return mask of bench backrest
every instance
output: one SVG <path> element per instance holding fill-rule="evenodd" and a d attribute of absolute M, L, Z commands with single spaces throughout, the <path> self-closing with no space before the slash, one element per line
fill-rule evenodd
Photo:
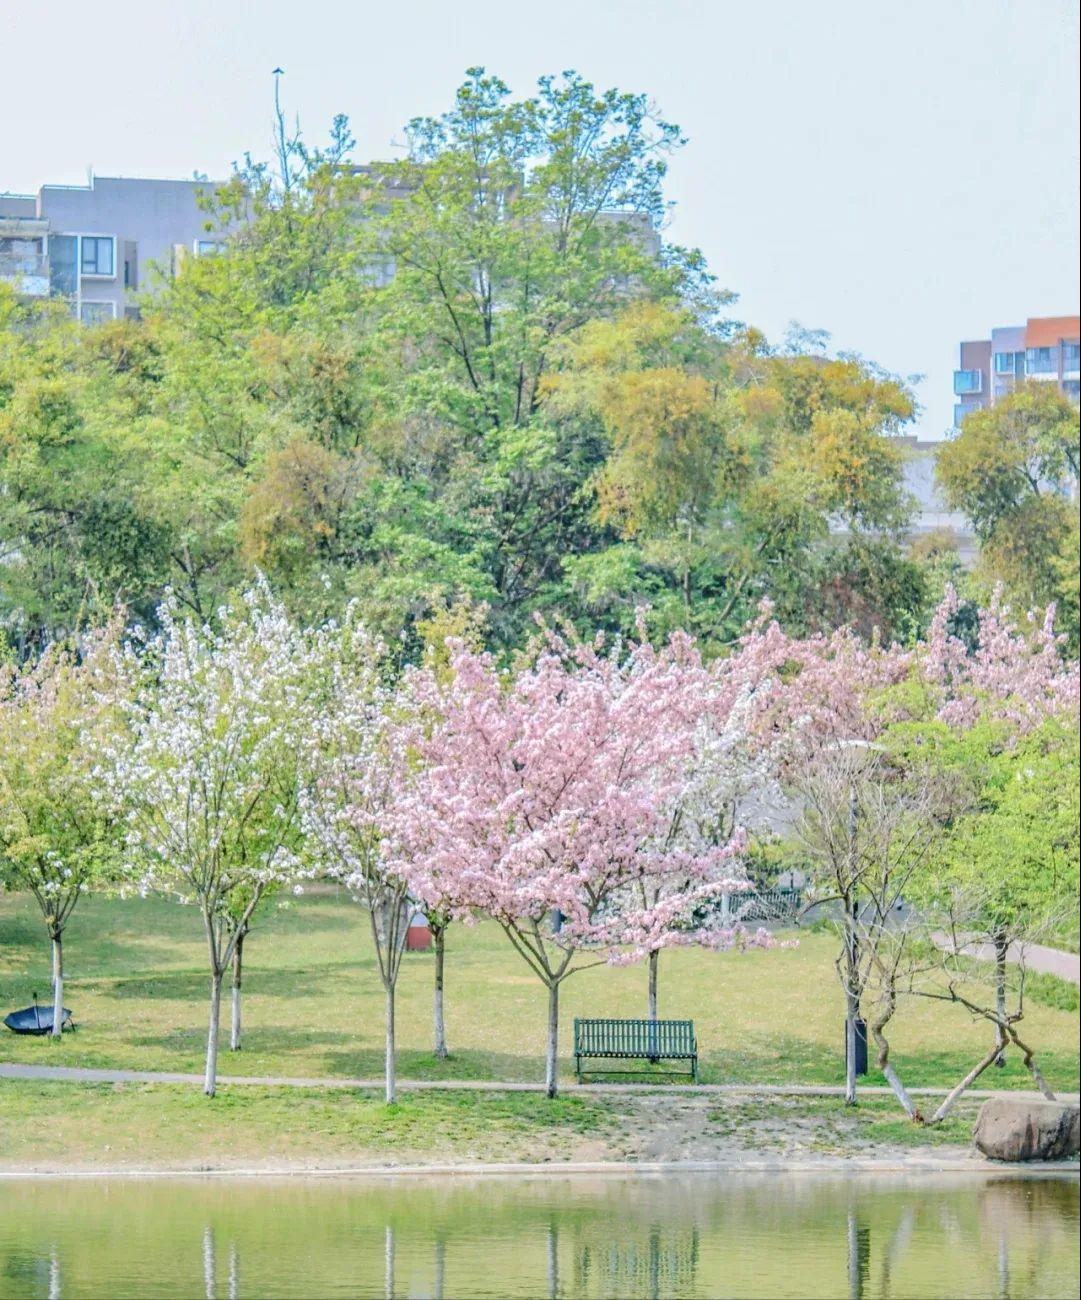
<path fill-rule="evenodd" d="M 610 1019 L 586 1019 L 576 1018 L 574 1023 L 575 1031 L 575 1053 L 600 1053 L 612 1055 L 689 1056 L 697 1052 L 692 1020 Z"/>

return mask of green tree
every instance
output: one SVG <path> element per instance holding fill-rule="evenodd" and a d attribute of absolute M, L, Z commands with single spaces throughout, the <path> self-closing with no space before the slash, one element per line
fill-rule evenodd
<path fill-rule="evenodd" d="M 100 777 L 97 771 L 101 737 L 115 724 L 114 654 L 120 624 L 116 619 L 108 628 L 83 638 L 78 644 L 53 643 L 39 658 L 23 665 L 0 663 L 0 878 L 7 887 L 28 890 L 38 905 L 51 943 L 53 980 L 52 1036 L 61 1036 L 63 1019 L 63 938 L 78 900 L 90 889 L 107 882 L 115 865 L 117 842 L 115 828 L 100 799 Z"/>
<path fill-rule="evenodd" d="M 970 413 L 958 434 L 942 448 L 937 461 L 937 476 L 949 505 L 969 516 L 982 547 L 980 570 L 987 584 L 1002 580 L 1013 597 L 1030 606 L 1060 600 L 1065 627 L 1076 649 L 1078 634 L 1076 579 L 1071 586 L 1071 556 L 1075 558 L 1078 523 L 1077 483 L 1081 435 L 1078 408 L 1052 384 L 1032 383 L 1019 387 L 990 408 Z"/>
<path fill-rule="evenodd" d="M 889 631 L 908 614 L 910 623 L 927 601 L 916 568 L 901 555 L 900 536 L 910 507 L 902 485 L 902 451 L 892 437 L 914 413 L 911 396 L 899 381 L 856 359 L 778 354 L 752 333 L 728 341 L 684 311 L 648 302 L 582 328 L 559 348 L 560 370 L 545 382 L 554 417 L 598 430 L 606 456 L 591 480 L 598 520 L 616 535 L 608 546 L 566 562 L 572 580 L 593 616 L 631 610 L 642 598 L 651 601 L 659 625 L 682 624 L 723 642 L 736 634 L 763 595 L 772 596 L 786 622 L 812 630 L 834 621 L 862 621 Z"/>

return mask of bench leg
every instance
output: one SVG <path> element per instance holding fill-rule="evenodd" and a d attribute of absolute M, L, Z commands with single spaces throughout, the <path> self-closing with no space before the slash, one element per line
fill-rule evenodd
<path fill-rule="evenodd" d="M 575 1061 L 576 1059 L 576 1072 L 577 1084 L 582 1084 L 581 1056 L 576 1054 Z"/>
<path fill-rule="evenodd" d="M 692 1080 L 695 1085 L 699 1082 L 698 1071 L 698 1059 L 695 1055 L 692 1059 Z"/>

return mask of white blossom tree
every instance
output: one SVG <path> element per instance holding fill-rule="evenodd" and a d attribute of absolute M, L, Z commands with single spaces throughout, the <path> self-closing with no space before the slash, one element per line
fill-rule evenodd
<path fill-rule="evenodd" d="M 117 733 L 105 750 L 102 777 L 112 802 L 126 817 L 127 882 L 141 891 L 156 890 L 198 907 L 203 918 L 210 976 L 210 1003 L 204 1091 L 213 1097 L 216 1087 L 222 980 L 257 908 L 271 889 L 301 875 L 299 799 L 303 745 L 320 703 L 313 681 L 324 656 L 324 636 L 299 630 L 261 582 L 236 609 L 222 609 L 218 631 L 181 617 L 175 599 L 167 599 L 160 612 L 162 632 L 145 646 L 129 644 L 124 663 L 134 686 L 129 730 Z"/>
<path fill-rule="evenodd" d="M 309 841 L 309 853 L 322 872 L 342 882 L 368 913 L 378 968 L 385 995 L 385 1098 L 388 1104 L 396 1099 L 395 994 L 410 915 L 408 884 L 402 875 L 387 864 L 383 849 L 384 822 L 388 808 L 408 776 L 410 725 L 400 714 L 394 693 L 381 679 L 382 647 L 371 639 L 351 611 L 333 637 L 325 705 L 311 727 L 305 744 L 309 777 L 303 793 L 303 825 Z"/>

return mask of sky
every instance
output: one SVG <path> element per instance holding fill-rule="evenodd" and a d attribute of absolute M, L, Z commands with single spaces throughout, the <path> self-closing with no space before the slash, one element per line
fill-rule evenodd
<path fill-rule="evenodd" d="M 399 0 L 377 5 L 354 0 L 99 0 L 95 3 L 0 1 L 0 191 L 33 192 L 41 183 L 85 183 L 89 168 L 99 175 L 222 178 L 246 149 L 263 156 L 269 149 L 273 67 L 284 67 L 283 99 L 316 143 L 337 111 L 347 113 L 358 141 L 355 158 L 394 156 L 407 119 L 447 108 L 467 66 L 480 64 L 526 95 L 540 74 L 574 68 L 599 86 L 647 93 L 689 139 L 671 163 L 668 191 L 676 204 L 667 237 L 703 249 L 720 284 L 740 295 L 733 313 L 779 340 L 791 321 L 830 332 L 836 349 L 858 352 L 903 375 L 920 374 L 920 436 L 941 438 L 951 422 L 957 342 L 1033 316 L 1077 313 L 1079 294 L 1078 6 L 1075 0 L 778 0 L 755 4 L 737 0 Z"/>

